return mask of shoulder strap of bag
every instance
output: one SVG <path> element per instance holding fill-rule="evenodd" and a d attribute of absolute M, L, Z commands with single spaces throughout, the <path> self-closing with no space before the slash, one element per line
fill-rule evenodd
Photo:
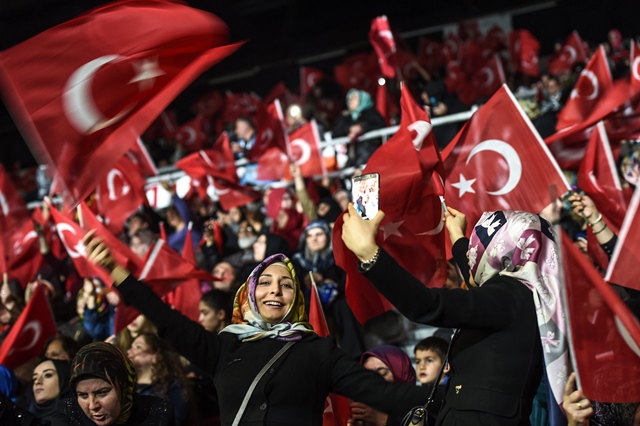
<path fill-rule="evenodd" d="M 447 364 L 452 344 L 460 329 L 455 329 L 452 334 L 451 339 L 448 346 L 447 351 L 437 378 L 432 389 L 428 399 L 424 406 L 425 410 L 428 406 L 433 400 L 435 393 L 443 374 L 445 368 Z"/>
<path fill-rule="evenodd" d="M 237 426 L 239 423 L 247 406 L 251 396 L 254 390 L 258 383 L 270 367 L 296 342 L 292 341 L 285 344 L 271 359 L 260 371 L 256 376 L 250 386 L 245 396 L 239 409 L 233 422 L 232 426 Z"/>

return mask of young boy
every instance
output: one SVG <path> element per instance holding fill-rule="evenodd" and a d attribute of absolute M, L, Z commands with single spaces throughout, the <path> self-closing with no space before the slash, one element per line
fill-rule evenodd
<path fill-rule="evenodd" d="M 418 380 L 423 386 L 435 384 L 448 349 L 448 342 L 441 338 L 433 336 L 424 339 L 417 343 L 414 349 L 414 353 L 416 361 L 416 371 Z M 447 364 L 444 369 L 443 374 L 438 384 L 445 384 L 448 379 L 447 375 L 451 367 Z"/>

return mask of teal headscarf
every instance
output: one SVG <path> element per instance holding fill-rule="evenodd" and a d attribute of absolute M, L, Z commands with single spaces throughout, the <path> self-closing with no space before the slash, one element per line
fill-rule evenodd
<path fill-rule="evenodd" d="M 352 89 L 348 91 L 346 98 L 347 105 L 349 105 L 349 100 L 352 94 L 357 94 L 358 98 L 358 106 L 353 110 L 349 110 L 351 116 L 354 121 L 358 119 L 363 111 L 374 106 L 371 96 L 368 92 L 356 89 Z"/>

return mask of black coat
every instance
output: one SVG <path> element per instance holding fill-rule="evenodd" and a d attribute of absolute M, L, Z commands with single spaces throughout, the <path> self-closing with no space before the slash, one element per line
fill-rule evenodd
<path fill-rule="evenodd" d="M 133 405 L 130 417 L 122 426 L 175 426 L 173 410 L 171 404 L 166 400 L 153 396 L 134 394 Z M 78 404 L 75 395 L 64 399 L 58 402 L 56 414 L 54 416 L 51 426 L 95 426 L 95 423 L 86 416 Z"/>
<path fill-rule="evenodd" d="M 338 118 L 332 133 L 332 138 L 347 136 L 351 125 L 360 124 L 364 134 L 370 131 L 382 128 L 386 126 L 383 118 L 373 106 L 362 111 L 358 119 L 354 121 L 349 112 L 345 111 Z M 350 152 L 350 158 L 352 165 L 359 166 L 366 163 L 369 158 L 378 147 L 381 146 L 381 140 L 378 138 L 370 140 L 356 142 L 354 152 Z"/>
<path fill-rule="evenodd" d="M 543 363 L 542 351 L 532 291 L 520 282 L 510 277 L 495 276 L 479 287 L 468 290 L 456 289 L 428 289 L 404 269 L 387 253 L 381 249 L 378 261 L 365 275 L 388 300 L 411 321 L 441 327 L 461 328 L 452 345 L 450 355 L 451 377 L 448 382 L 444 405 L 437 421 L 437 425 L 528 425 L 533 398 L 541 378 Z M 458 265 L 466 262 L 467 239 L 461 239 L 452 248 Z"/>
<path fill-rule="evenodd" d="M 411 407 L 425 403 L 429 389 L 410 385 L 385 382 L 378 374 L 367 370 L 351 359 L 328 338 L 321 338 L 312 333 L 294 345 L 271 368 L 256 387 L 243 416 L 241 425 L 321 425 L 325 400 L 330 391 L 364 403 L 401 418 Z M 222 425 L 230 425 L 252 381 L 259 371 L 286 342 L 268 338 L 250 342 L 240 343 L 234 334 L 223 332 L 217 335 L 208 332 L 198 324 L 188 319 L 164 303 L 146 286 L 130 276 L 118 288 L 125 302 L 135 307 L 156 325 L 159 335 L 171 342 L 180 353 L 213 378 L 219 397 Z"/>

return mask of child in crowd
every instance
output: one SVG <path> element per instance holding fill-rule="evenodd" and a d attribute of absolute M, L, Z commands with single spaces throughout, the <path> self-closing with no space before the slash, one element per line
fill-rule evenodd
<path fill-rule="evenodd" d="M 415 345 L 414 352 L 416 363 L 416 370 L 418 381 L 424 386 L 431 386 L 436 382 L 446 356 L 448 345 L 447 341 L 438 337 L 432 336 L 422 340 Z M 447 384 L 448 376 L 450 369 L 448 362 L 443 371 L 443 374 L 438 384 Z"/>

